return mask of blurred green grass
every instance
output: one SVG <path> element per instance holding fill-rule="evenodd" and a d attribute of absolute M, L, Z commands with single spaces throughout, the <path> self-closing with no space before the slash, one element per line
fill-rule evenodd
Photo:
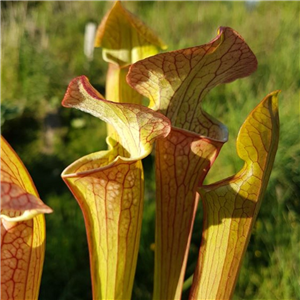
<path fill-rule="evenodd" d="M 83 219 L 79 208 L 60 178 L 60 174 L 67 165 L 85 154 L 105 149 L 105 126 L 101 121 L 80 112 L 62 108 L 60 102 L 71 79 L 82 74 L 87 75 L 100 92 L 104 93 L 106 65 L 102 60 L 101 50 L 96 49 L 92 63 L 88 62 L 83 53 L 84 28 L 87 22 L 99 22 L 113 3 L 104 1 L 61 2 L 1 2 L 2 56 L 1 69 L 2 73 L 1 106 L 2 133 L 19 154 L 34 179 L 42 199 L 54 209 L 55 213 L 46 217 L 47 225 L 47 248 L 40 295 L 40 299 L 91 299 L 88 253 Z M 235 294 L 234 299 L 300 299 L 300 186 L 299 163 L 300 152 L 299 129 L 299 92 L 300 88 L 299 65 L 300 2 L 192 2 L 134 1 L 124 3 L 127 7 L 153 28 L 169 46 L 168 51 L 206 43 L 215 37 L 218 26 L 231 26 L 243 36 L 257 57 L 259 65 L 258 70 L 248 78 L 215 88 L 205 99 L 206 110 L 227 125 L 230 133 L 230 139 L 223 149 L 205 182 L 209 183 L 234 174 L 243 165 L 236 155 L 235 140 L 240 126 L 251 110 L 272 90 L 282 89 L 279 99 L 280 119 L 280 143 L 269 185 L 242 267 Z M 151 246 L 154 242 L 155 187 L 153 168 L 153 157 L 149 157 L 144 161 L 146 177 L 146 198 L 140 250 L 133 295 L 133 299 L 151 299 L 153 278 L 154 254 Z M 187 278 L 191 275 L 196 262 L 201 236 L 201 205 L 195 224 L 187 270 Z M 188 290 L 182 298 L 187 298 Z"/>

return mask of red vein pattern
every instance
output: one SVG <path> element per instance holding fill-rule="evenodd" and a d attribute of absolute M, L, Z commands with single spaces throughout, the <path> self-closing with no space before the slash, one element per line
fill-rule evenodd
<path fill-rule="evenodd" d="M 11 214 L 15 214 L 17 212 L 21 213 L 27 211 L 31 211 L 35 210 L 39 213 L 49 213 L 53 211 L 47 206 L 36 196 L 26 192 L 23 188 L 13 183 L 3 181 L 1 177 L 1 210 L 7 211 Z M 5 171 L 3 171 L 4 175 L 5 177 Z M 7 216 L 11 217 L 10 215 Z M 4 216 L 3 212 L 2 213 Z"/>
<path fill-rule="evenodd" d="M 154 295 L 154 299 L 180 299 L 181 293 L 192 229 L 198 201 L 196 197 L 196 192 L 198 185 L 202 183 L 207 173 L 218 154 L 223 144 L 222 142 L 212 141 L 195 134 L 173 128 L 170 134 L 165 139 L 157 141 L 156 150 L 156 174 L 157 190 L 156 225 L 155 258 Z"/>
<path fill-rule="evenodd" d="M 44 258 L 45 244 L 45 225 L 44 216 L 40 213 L 49 213 L 53 211 L 39 199 L 37 192 L 27 171 L 17 155 L 2 136 L 1 139 L 1 207 L 1 300 L 12 299 L 38 299 L 39 289 Z"/>
<path fill-rule="evenodd" d="M 128 83 L 139 92 L 150 99 L 150 108 L 161 111 L 164 114 L 171 120 L 173 126 L 192 131 L 199 134 L 208 136 L 208 128 L 214 127 L 214 134 L 209 137 L 218 139 L 223 135 L 222 128 L 219 123 L 206 113 L 202 111 L 201 103 L 205 95 L 215 86 L 222 83 L 227 83 L 249 75 L 255 71 L 257 67 L 257 62 L 256 57 L 240 35 L 232 29 L 228 27 L 220 27 L 218 36 L 208 44 L 180 50 L 159 54 L 140 61 L 132 65 L 127 76 Z"/>
<path fill-rule="evenodd" d="M 227 129 L 201 109 L 201 101 L 211 88 L 221 83 L 226 83 L 249 75 L 257 69 L 257 62 L 255 56 L 239 34 L 230 28 L 220 28 L 219 35 L 208 44 L 200 46 L 157 55 L 138 62 L 131 66 L 127 79 L 128 83 L 142 94 L 150 98 L 150 107 L 163 113 L 171 120 L 173 127 L 171 134 L 163 140 L 158 140 L 156 153 L 157 198 L 156 253 L 154 299 L 175 299 L 180 297 L 192 226 L 198 199 L 196 195 L 197 188 L 202 182 L 209 168 L 219 152 L 222 145 L 227 139 Z M 121 110 L 116 106 L 112 110 L 112 103 L 99 98 L 100 94 L 95 94 L 83 77 L 76 90 L 71 88 L 67 93 L 64 102 L 78 108 L 89 112 L 115 125 L 120 138 L 120 142 L 126 151 L 133 156 L 140 155 L 141 149 L 136 141 L 147 141 L 141 131 L 142 126 L 136 119 L 143 120 L 139 115 L 138 108 L 120 106 Z M 123 292 L 116 292 L 119 271 L 115 271 L 112 282 L 101 283 L 101 288 L 106 290 L 105 295 L 115 297 L 124 296 Z M 99 194 L 94 190 L 88 194 L 88 182 L 81 186 L 77 181 L 77 197 L 83 194 L 87 194 L 83 198 L 95 196 L 103 201 L 103 194 L 106 190 Z M 107 241 L 103 248 L 105 252 L 109 248 L 109 242 L 115 237 L 107 235 Z M 105 267 L 102 271 L 108 278 L 109 270 Z M 91 172 L 85 172 L 76 176 L 84 177 Z M 150 126 L 149 118 L 145 117 L 146 126 Z M 250 182 L 255 181 L 255 176 L 251 173 Z M 113 161 L 114 165 L 123 161 L 121 159 Z M 113 111 L 108 114 L 109 118 L 104 117 L 109 109 Z M 101 100 L 101 105 L 96 104 L 95 100 Z M 97 228 L 101 231 L 101 226 L 100 222 Z M 68 179 L 75 176 L 68 174 Z M 110 223 L 105 216 L 106 224 Z M 116 123 L 119 118 L 123 122 Z M 248 187 L 247 192 L 252 191 Z"/>
<path fill-rule="evenodd" d="M 77 200 L 83 213 L 86 226 L 90 252 L 90 263 L 93 282 L 93 299 L 129 299 L 131 294 L 137 258 L 140 236 L 143 207 L 143 175 L 142 166 L 140 161 L 132 162 L 125 162 L 120 159 L 109 167 L 104 169 L 91 169 L 82 173 L 77 171 L 74 175 L 67 175 L 64 179 Z M 108 152 L 103 151 L 103 167 L 107 161 L 105 156 Z M 101 166 L 101 159 L 100 157 L 94 162 Z"/>
<path fill-rule="evenodd" d="M 228 133 L 226 127 L 202 110 L 202 100 L 211 89 L 219 84 L 226 83 L 248 76 L 257 69 L 257 59 L 242 37 L 235 31 L 228 27 L 221 27 L 216 38 L 207 44 L 190 48 L 159 54 L 140 61 L 132 65 L 127 76 L 127 82 L 139 92 L 150 99 L 150 108 L 160 111 L 170 119 L 173 127 L 172 133 L 167 138 L 167 146 L 163 147 L 163 141 L 158 142 L 156 152 L 157 158 L 156 162 L 158 218 L 156 229 L 157 240 L 156 251 L 155 276 L 154 299 L 176 299 L 180 298 L 182 282 L 185 268 L 187 251 L 198 197 L 196 191 L 198 187 L 202 182 L 210 166 L 221 147 L 223 143 L 227 141 Z M 198 154 L 193 152 L 191 146 L 187 143 L 177 141 L 172 144 L 170 139 L 174 134 L 176 128 L 180 128 L 180 134 L 188 136 L 187 131 L 195 133 L 195 140 L 204 147 Z M 167 152 L 177 146 L 182 149 L 182 155 L 176 151 L 162 159 Z M 187 185 L 183 187 L 178 181 L 179 176 L 184 176 L 184 181 Z M 185 216 L 181 210 L 182 206 L 189 210 Z M 193 162 L 189 161 L 191 152 L 194 156 Z M 170 250 L 169 242 L 175 250 Z M 177 161 L 179 156 L 183 163 Z M 207 164 L 204 169 L 200 166 Z M 212 149 L 214 145 L 216 149 Z"/>
<path fill-rule="evenodd" d="M 279 130 L 278 107 L 277 100 L 278 90 L 268 95 L 252 112 L 241 127 L 237 141 L 237 148 L 239 156 L 244 160 L 245 164 L 241 171 L 234 176 L 212 185 L 201 188 L 200 193 L 204 208 L 204 227 L 203 238 L 200 250 L 198 262 L 189 299 L 231 299 L 235 287 L 243 256 L 245 252 L 250 238 L 253 225 L 256 219 L 267 184 L 269 179 L 278 145 Z"/>
<path fill-rule="evenodd" d="M 130 299 L 132 290 L 139 245 L 143 206 L 144 184 L 144 177 L 141 159 L 150 154 L 155 140 L 167 136 L 170 131 L 170 122 L 165 116 L 148 108 L 137 105 L 107 101 L 91 86 L 86 77 L 82 76 L 71 81 L 62 103 L 65 107 L 73 107 L 90 113 L 113 125 L 121 139 L 116 140 L 112 138 L 108 139 L 110 150 L 90 154 L 76 161 L 65 170 L 62 175 L 63 179 L 71 190 L 80 206 L 84 216 L 89 246 L 93 293 L 93 299 Z"/>
<path fill-rule="evenodd" d="M 85 76 L 81 76 L 72 80 L 68 87 L 66 94 L 62 102 L 62 106 L 76 108 L 89 113 L 97 117 L 114 126 L 114 127 L 120 138 L 120 143 L 130 156 L 137 157 L 143 156 L 147 149 L 154 141 L 157 138 L 165 136 L 170 132 L 170 122 L 165 116 L 146 107 L 134 104 L 124 103 L 117 103 L 105 100 L 103 96 L 94 89 Z"/>

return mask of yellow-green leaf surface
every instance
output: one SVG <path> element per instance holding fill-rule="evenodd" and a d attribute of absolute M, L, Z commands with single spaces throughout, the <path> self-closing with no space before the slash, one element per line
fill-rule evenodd
<path fill-rule="evenodd" d="M 209 43 L 204 45 L 160 54 L 142 60 L 132 65 L 127 76 L 128 83 L 139 92 L 150 99 L 150 108 L 160 111 L 170 119 L 173 127 L 172 131 L 166 140 L 157 143 L 156 152 L 157 203 L 158 213 L 156 224 L 156 239 L 154 291 L 153 299 L 177 299 L 181 297 L 181 288 L 186 265 L 186 261 L 197 202 L 197 190 L 222 146 L 227 140 L 228 133 L 226 127 L 216 120 L 202 109 L 202 101 L 209 90 L 219 84 L 226 83 L 249 75 L 257 69 L 257 59 L 241 36 L 231 28 L 221 27 L 216 38 Z M 192 135 L 193 142 L 187 143 Z M 197 152 L 193 147 L 198 144 Z M 179 131 L 182 138 L 178 137 Z M 180 148 L 181 154 L 177 152 Z"/>
<path fill-rule="evenodd" d="M 268 95 L 251 113 L 241 127 L 237 140 L 237 149 L 239 157 L 245 161 L 244 168 L 234 176 L 212 185 L 201 188 L 200 193 L 204 207 L 204 226 L 203 239 L 199 254 L 199 258 L 189 299 L 231 299 L 235 286 L 242 259 L 248 244 L 252 228 L 259 210 L 263 196 L 267 186 L 278 145 L 279 131 L 279 123 L 277 105 L 277 96 L 279 92 L 277 91 Z"/>
<path fill-rule="evenodd" d="M 219 132 L 219 123 L 201 109 L 201 101 L 211 88 L 222 83 L 227 83 L 239 78 L 247 76 L 256 70 L 257 66 L 257 60 L 249 47 L 238 33 L 232 29 L 227 27 L 221 27 L 218 32 L 218 36 L 209 43 L 204 45 L 160 54 L 147 58 L 132 65 L 127 76 L 128 83 L 139 92 L 150 99 L 150 108 L 161 111 L 165 115 L 171 120 L 173 126 L 189 130 L 202 135 L 208 135 L 208 128 L 215 127 L 215 133 L 213 138 L 223 134 Z"/>
<path fill-rule="evenodd" d="M 106 90 L 105 97 L 109 100 L 115 102 L 124 103 L 128 102 L 134 104 L 141 104 L 142 102 L 143 96 L 137 92 L 128 85 L 126 81 L 126 76 L 128 72 L 129 67 L 120 68 L 116 65 L 109 63 L 106 79 Z"/>
<path fill-rule="evenodd" d="M 154 32 L 135 16 L 125 9 L 122 5 L 118 0 L 104 18 L 99 26 L 96 36 L 95 43 L 95 47 L 103 47 L 103 59 L 109 63 L 106 79 L 106 91 L 105 98 L 114 102 L 124 103 L 128 102 L 134 104 L 141 104 L 143 96 L 130 87 L 126 81 L 126 77 L 130 65 L 135 62 L 155 54 L 157 54 L 159 48 L 166 48 L 162 41 L 156 36 Z M 111 125 L 107 124 L 108 135 L 113 135 L 114 131 Z"/>
<path fill-rule="evenodd" d="M 141 159 L 150 153 L 155 138 L 166 136 L 170 130 L 170 123 L 168 119 L 161 114 L 143 106 L 125 103 L 116 103 L 105 100 L 103 96 L 93 88 L 85 76 L 81 76 L 74 79 L 70 84 L 62 103 L 63 106 L 76 108 L 89 113 L 112 125 L 120 137 L 120 143 L 124 149 L 128 154 L 121 154 L 127 158 Z"/>
<path fill-rule="evenodd" d="M 139 60 L 155 54 L 157 53 L 157 48 L 166 48 L 165 44 L 158 38 L 154 32 L 135 16 L 123 7 L 120 1 L 116 1 L 114 5 L 104 18 L 98 28 L 95 43 L 95 47 L 103 47 L 103 57 L 105 61 L 116 64 L 120 67 L 125 67 Z"/>
<path fill-rule="evenodd" d="M 90 261 L 92 277 L 94 299 L 130 299 L 132 289 L 138 251 L 143 207 L 144 178 L 141 159 L 151 153 L 154 140 L 168 135 L 170 130 L 169 120 L 164 116 L 145 107 L 131 104 L 124 104 L 107 101 L 90 85 L 86 77 L 82 76 L 74 79 L 70 84 L 63 102 L 64 106 L 77 108 L 90 113 L 113 125 L 120 138 L 118 142 L 108 137 L 110 149 L 85 156 L 72 164 L 63 172 L 62 177 L 76 198 L 82 210 L 86 226 L 90 252 Z"/>
<path fill-rule="evenodd" d="M 30 176 L 25 167 L 17 155 L 4 138 L 1 135 L 1 299 L 38 299 L 39 289 L 44 259 L 45 243 L 45 222 L 43 214 L 52 212 L 52 210 L 41 201 Z"/>

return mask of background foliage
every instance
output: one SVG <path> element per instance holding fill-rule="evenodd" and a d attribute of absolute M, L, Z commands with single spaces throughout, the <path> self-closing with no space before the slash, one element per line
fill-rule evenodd
<path fill-rule="evenodd" d="M 24 162 L 33 178 L 41 197 L 55 212 L 47 217 L 47 241 L 45 262 L 40 295 L 41 300 L 91 299 L 91 289 L 87 246 L 83 219 L 80 209 L 59 176 L 62 170 L 73 161 L 86 154 L 105 149 L 105 126 L 101 121 L 78 111 L 62 108 L 60 104 L 67 86 L 71 79 L 80 75 L 87 75 L 94 86 L 104 94 L 106 65 L 102 60 L 100 48 L 95 50 L 93 62 L 89 62 L 83 54 L 84 28 L 89 20 L 98 24 L 112 3 L 103 1 L 93 2 L 52 2 L 1 2 L 2 56 L 1 122 L 3 135 L 11 144 Z M 267 192 L 261 208 L 239 278 L 234 299 L 300 299 L 300 199 L 300 186 L 299 163 L 300 153 L 299 130 L 299 91 L 300 87 L 299 66 L 299 2 L 186 2 L 128 2 L 124 5 L 136 14 L 156 31 L 169 46 L 168 51 L 206 43 L 216 36 L 218 26 L 230 26 L 241 34 L 258 57 L 259 68 L 251 77 L 215 88 L 206 98 L 206 107 L 209 112 L 227 125 L 230 133 L 230 140 L 225 146 L 207 178 L 207 183 L 222 179 L 238 171 L 242 164 L 236 155 L 235 140 L 240 126 L 248 114 L 268 92 L 281 88 L 280 107 L 281 130 L 279 148 Z M 155 187 L 153 169 L 153 156 L 144 161 L 147 180 L 144 219 L 138 264 L 133 294 L 133 299 L 151 299 L 154 262 L 154 239 Z M 195 224 L 187 270 L 187 279 L 193 273 L 201 237 L 201 205 Z M 187 281 L 183 299 L 187 298 L 189 285 Z"/>

